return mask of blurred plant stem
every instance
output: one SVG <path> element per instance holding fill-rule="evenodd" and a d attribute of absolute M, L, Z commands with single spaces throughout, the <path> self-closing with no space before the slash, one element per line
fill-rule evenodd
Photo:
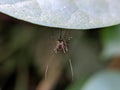
<path fill-rule="evenodd" d="M 28 90 L 29 82 L 29 61 L 30 63 L 29 59 L 26 54 L 27 52 L 23 49 L 22 51 L 21 49 L 21 53 L 20 51 L 16 57 L 16 73 L 17 73 L 15 85 L 14 90 Z"/>
<path fill-rule="evenodd" d="M 7 60 L 6 61 L 4 64 L 0 65 L 0 83 L 1 87 L 3 87 L 7 81 L 10 76 L 12 75 L 15 70 L 16 66 L 16 62 L 15 58 L 12 57 Z"/>

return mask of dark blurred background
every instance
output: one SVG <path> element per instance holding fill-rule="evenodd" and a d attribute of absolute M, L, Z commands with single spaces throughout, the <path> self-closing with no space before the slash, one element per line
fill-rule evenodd
<path fill-rule="evenodd" d="M 70 37 L 72 37 L 69 48 L 70 52 L 68 55 L 63 55 L 59 56 L 53 54 L 52 52 L 56 44 L 56 42 L 59 37 L 59 33 L 60 29 L 58 28 L 53 28 L 35 25 L 22 21 L 16 19 L 0 13 L 0 86 L 1 90 L 65 90 L 71 85 L 79 81 L 84 82 L 83 78 L 85 79 L 96 72 L 97 72 L 107 67 L 107 66 L 110 61 L 104 60 L 104 58 L 101 58 L 101 53 L 103 50 L 103 39 L 101 38 L 101 34 L 102 30 L 101 29 L 81 30 L 74 30 L 62 29 L 64 33 L 65 32 L 70 32 Z M 69 56 L 72 62 L 74 75 L 72 78 L 71 74 L 70 67 L 66 58 L 66 56 Z M 45 70 L 47 63 L 50 63 L 49 66 L 48 72 L 47 79 L 43 79 L 45 78 Z M 51 57 L 54 60 L 50 62 Z"/>

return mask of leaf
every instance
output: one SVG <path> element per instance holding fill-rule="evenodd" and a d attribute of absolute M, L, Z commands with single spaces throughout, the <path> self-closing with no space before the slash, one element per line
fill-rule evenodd
<path fill-rule="evenodd" d="M 92 75 L 88 75 L 84 77 L 80 80 L 79 80 L 68 87 L 66 90 L 119 90 L 120 88 L 120 84 L 119 86 L 120 80 L 120 72 L 116 70 L 117 71 L 111 70 L 109 70 L 105 69 L 107 70 L 103 70 L 99 72 L 98 72 L 91 76 Z"/>
<path fill-rule="evenodd" d="M 0 0 L 0 12 L 3 13 L 7 14 L 18 19 L 19 19 L 30 22 L 35 24 L 47 26 L 54 27 L 66 28 L 73 29 L 87 29 L 103 27 L 108 26 L 115 25 L 120 23 L 120 17 L 119 19 L 120 13 L 120 4 L 119 6 L 120 0 Z"/>
<path fill-rule="evenodd" d="M 105 70 L 103 71 L 102 71 L 98 73 L 91 77 L 88 81 L 83 87 L 84 88 L 78 90 L 120 90 L 120 72 L 119 71 Z"/>

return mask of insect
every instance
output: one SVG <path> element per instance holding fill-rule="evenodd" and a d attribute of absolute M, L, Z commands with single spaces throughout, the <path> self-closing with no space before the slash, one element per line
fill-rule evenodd
<path fill-rule="evenodd" d="M 60 33 L 59 38 L 56 43 L 56 47 L 54 49 L 55 53 L 57 53 L 61 51 L 62 52 L 65 54 L 68 52 L 68 41 L 71 39 L 66 40 L 66 39 L 62 37 L 62 30 L 60 30 Z"/>
<path fill-rule="evenodd" d="M 64 54 L 68 52 L 68 49 L 67 44 L 64 40 L 60 39 L 57 41 L 56 47 L 54 49 L 55 53 L 59 53 L 57 52 L 62 51 Z"/>
<path fill-rule="evenodd" d="M 68 45 L 71 38 L 70 36 L 67 40 L 62 37 L 62 30 L 60 30 L 59 37 L 60 38 L 56 41 L 56 45 L 54 49 L 55 54 L 58 54 L 60 52 L 66 54 L 68 53 L 68 46 L 70 45 Z M 74 75 L 73 70 L 72 63 L 70 57 L 68 61 L 69 61 L 69 63 L 72 76 L 72 81 L 73 79 L 73 73 Z M 48 67 L 49 69 L 49 65 L 48 63 L 45 71 L 45 79 L 47 77 Z M 65 33 L 65 35 L 66 35 L 66 34 Z"/>

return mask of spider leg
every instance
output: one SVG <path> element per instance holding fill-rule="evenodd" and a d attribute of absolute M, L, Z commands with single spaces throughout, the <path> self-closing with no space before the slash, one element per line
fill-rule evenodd
<path fill-rule="evenodd" d="M 64 55 L 66 52 L 66 48 L 63 44 L 62 48 Z"/>
<path fill-rule="evenodd" d="M 44 76 L 45 74 L 45 81 L 47 79 L 48 75 L 49 65 L 50 67 L 51 62 L 53 59 L 51 58 L 55 55 L 50 56 L 52 57 L 47 61 L 47 63 L 45 67 L 45 71 Z"/>
<path fill-rule="evenodd" d="M 47 64 L 45 71 L 45 81 L 47 78 L 48 71 L 49 67 L 49 64 Z"/>
<path fill-rule="evenodd" d="M 65 49 L 67 53 L 68 51 L 68 47 L 66 45 Z"/>
<path fill-rule="evenodd" d="M 69 60 L 70 70 L 71 70 L 72 80 L 73 80 L 74 75 L 72 63 L 70 58 Z"/>
<path fill-rule="evenodd" d="M 66 53 L 65 49 L 63 48 L 64 55 Z"/>
<path fill-rule="evenodd" d="M 65 44 L 64 47 L 66 52 L 68 52 L 68 49 L 66 41 L 63 43 Z"/>

